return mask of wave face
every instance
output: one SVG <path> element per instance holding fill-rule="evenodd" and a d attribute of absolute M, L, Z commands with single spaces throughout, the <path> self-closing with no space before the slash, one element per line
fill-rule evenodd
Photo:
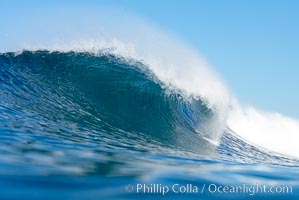
<path fill-rule="evenodd" d="M 74 178 L 68 179 L 65 183 L 67 188 L 74 181 L 81 186 L 96 188 L 93 193 L 104 192 L 104 188 L 100 188 L 108 176 L 120 177 L 126 176 L 131 178 L 111 180 L 105 187 L 112 187 L 111 192 L 105 192 L 109 198 L 124 198 L 128 196 L 118 189 L 125 182 L 137 182 L 146 178 L 151 181 L 170 183 L 174 180 L 181 182 L 193 180 L 199 169 L 210 177 L 198 177 L 198 184 L 208 180 L 214 183 L 228 183 L 233 180 L 235 185 L 245 179 L 249 181 L 253 176 L 258 180 L 270 183 L 273 179 L 291 181 L 298 175 L 296 170 L 287 171 L 290 167 L 298 168 L 298 161 L 248 144 L 227 128 L 222 129 L 221 134 L 214 134 L 214 126 L 218 126 L 219 112 L 206 103 L 206 99 L 193 96 L 186 96 L 183 91 L 164 83 L 149 67 L 141 62 L 103 52 L 95 54 L 80 52 L 52 52 L 41 50 L 0 54 L 0 144 L 0 157 L 5 158 L 0 161 L 2 181 L 15 182 L 2 176 L 6 174 L 18 175 L 20 184 L 28 182 L 28 176 L 46 175 L 84 175 L 84 179 L 79 181 Z M 243 163 L 252 163 L 257 164 L 261 162 L 266 165 L 262 176 L 256 171 Z M 88 175 L 97 176 L 99 182 L 92 182 Z M 219 180 L 219 170 L 228 170 Z M 28 191 L 40 183 L 33 181 Z M 156 179 L 154 177 L 157 172 L 163 175 Z M 4 193 L 13 189 L 9 188 L 2 188 Z M 59 183 L 60 179 L 53 178 L 53 183 Z M 232 167 L 231 162 L 241 163 Z M 283 176 L 288 171 L 288 179 Z M 63 194 L 69 193 L 64 189 Z M 277 174 L 273 178 L 273 171 Z M 49 193 L 54 191 L 48 188 Z M 187 173 L 192 175 L 184 177 Z M 265 178 L 268 174 L 270 178 Z"/>
<path fill-rule="evenodd" d="M 3 104 L 12 103 L 11 107 L 26 114 L 38 116 L 45 120 L 58 122 L 77 123 L 76 127 L 81 128 L 91 125 L 95 131 L 107 133 L 114 132 L 127 132 L 151 136 L 168 144 L 177 145 L 183 148 L 191 148 L 201 140 L 196 141 L 197 134 L 209 135 L 203 127 L 213 119 L 213 112 L 199 99 L 190 98 L 186 100 L 179 92 L 168 90 L 143 64 L 135 62 L 131 64 L 112 55 L 95 56 L 87 53 L 76 53 L 72 52 L 66 53 L 39 51 L 33 52 L 25 51 L 19 55 L 9 54 L 2 55 L 1 63 L 3 67 L 1 74 L 4 90 L 11 94 L 4 99 L 9 98 Z M 19 88 L 10 87 L 11 83 Z M 182 144 L 191 143 L 188 147 Z"/>

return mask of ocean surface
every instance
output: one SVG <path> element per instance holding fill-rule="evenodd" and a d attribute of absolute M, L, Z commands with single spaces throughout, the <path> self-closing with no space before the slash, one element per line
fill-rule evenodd
<path fill-rule="evenodd" d="M 36 50 L 32 51 L 0 53 L 0 199 L 233 199 L 299 199 L 299 159 L 276 153 L 252 144 L 226 126 L 219 132 L 215 128 L 218 117 L 217 111 L 208 105 L 206 99 L 199 97 L 186 95 L 184 91 L 165 83 L 143 62 L 103 52 L 95 54 L 86 52 Z"/>

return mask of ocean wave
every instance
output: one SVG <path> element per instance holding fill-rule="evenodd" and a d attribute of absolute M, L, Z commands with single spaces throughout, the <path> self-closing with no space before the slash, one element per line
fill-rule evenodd
<path fill-rule="evenodd" d="M 40 50 L 38 51 L 24 51 L 16 53 L 6 53 L 0 55 L 1 105 L 1 113 L 5 117 L 1 124 L 10 132 L 30 132 L 45 135 L 55 140 L 72 141 L 82 141 L 93 144 L 97 142 L 107 145 L 102 139 L 93 139 L 104 136 L 112 141 L 114 137 L 121 137 L 121 140 L 126 140 L 128 134 L 139 139 L 133 142 L 135 146 L 141 138 L 146 138 L 152 142 L 146 142 L 145 147 L 155 142 L 161 143 L 160 147 L 172 147 L 197 154 L 197 156 L 214 155 L 221 149 L 225 149 L 224 155 L 230 155 L 234 149 L 239 155 L 238 161 L 244 160 L 254 162 L 266 158 L 273 161 L 272 157 L 278 155 L 253 146 L 232 135 L 238 135 L 238 132 L 231 132 L 230 127 L 226 126 L 219 134 L 219 110 L 211 109 L 203 98 L 187 95 L 185 91 L 163 82 L 153 73 L 148 66 L 139 61 L 114 55 L 104 50 L 96 53 L 84 52 L 64 52 Z M 250 156 L 245 149 L 232 147 L 237 144 L 240 148 L 241 143 L 249 149 L 254 149 L 251 154 L 257 156 Z M 289 160 L 282 155 L 274 162 L 280 162 Z M 22 134 L 21 138 L 27 136 Z"/>

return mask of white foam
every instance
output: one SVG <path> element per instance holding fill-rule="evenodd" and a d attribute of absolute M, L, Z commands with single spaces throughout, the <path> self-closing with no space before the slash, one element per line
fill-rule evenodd
<path fill-rule="evenodd" d="M 273 113 L 262 111 L 252 107 L 243 108 L 237 104 L 235 104 L 232 110 L 229 114 L 227 122 L 228 126 L 237 134 L 243 138 L 250 143 L 263 148 L 279 153 L 293 157 L 299 158 L 299 147 L 298 143 L 299 139 L 299 121 L 282 115 L 278 113 Z"/>

